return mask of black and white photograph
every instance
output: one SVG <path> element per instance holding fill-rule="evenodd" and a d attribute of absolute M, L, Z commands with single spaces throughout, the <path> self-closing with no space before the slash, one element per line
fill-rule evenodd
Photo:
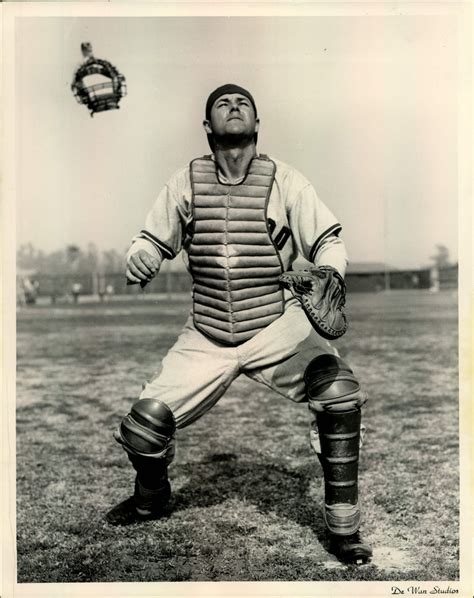
<path fill-rule="evenodd" d="M 327 4 L 247 6 L 182 4 L 136 6 L 127 3 L 7 5 L 4 115 L 9 143 L 5 156 L 4 258 L 4 511 L 3 596 L 208 596 L 378 596 L 426 594 L 472 596 L 471 437 L 472 231 L 470 197 L 470 4 L 454 3 L 358 3 L 332 10 Z"/>

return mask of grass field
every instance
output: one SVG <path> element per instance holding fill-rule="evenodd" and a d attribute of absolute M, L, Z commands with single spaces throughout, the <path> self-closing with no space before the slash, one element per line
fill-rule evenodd
<path fill-rule="evenodd" d="M 357 568 L 343 566 L 328 553 L 321 516 L 322 482 L 320 466 L 309 447 L 309 415 L 306 405 L 293 404 L 241 376 L 211 412 L 179 433 L 177 457 L 169 473 L 174 493 L 166 518 L 125 528 L 108 527 L 103 518 L 107 509 L 130 494 L 134 475 L 125 454 L 112 439 L 112 432 L 140 391 L 141 385 L 175 340 L 189 308 L 189 299 L 117 301 L 112 303 L 33 307 L 19 311 L 17 331 L 17 551 L 19 582 L 155 581 L 458 580 L 458 421 L 456 296 L 450 292 L 430 294 L 421 291 L 349 295 L 350 331 L 336 344 L 358 374 L 370 398 L 363 415 L 368 432 L 361 460 L 361 494 L 364 512 L 363 531 L 375 549 L 372 564 Z"/>

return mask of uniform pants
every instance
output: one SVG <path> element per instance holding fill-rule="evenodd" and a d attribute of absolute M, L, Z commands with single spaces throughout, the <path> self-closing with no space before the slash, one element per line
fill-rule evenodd
<path fill-rule="evenodd" d="M 235 379 L 242 374 L 272 389 L 280 395 L 296 402 L 302 402 L 306 400 L 303 376 L 308 363 L 319 355 L 328 353 L 338 355 L 337 350 L 313 329 L 297 300 L 291 300 L 286 303 L 284 314 L 249 340 L 236 347 L 230 347 L 209 338 L 196 329 L 191 315 L 187 321 L 174 346 L 170 349 L 153 379 L 146 384 L 140 398 L 154 398 L 164 402 L 174 414 L 178 428 L 182 428 L 197 420 L 214 406 Z"/>

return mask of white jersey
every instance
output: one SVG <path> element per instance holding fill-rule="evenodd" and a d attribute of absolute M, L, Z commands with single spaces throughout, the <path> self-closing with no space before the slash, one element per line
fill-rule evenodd
<path fill-rule="evenodd" d="M 334 215 L 320 199 L 311 183 L 294 168 L 276 159 L 269 157 L 276 165 L 276 172 L 268 204 L 267 217 L 273 240 L 282 258 L 285 268 L 290 268 L 299 254 L 316 265 L 329 265 L 334 267 L 344 276 L 347 263 L 347 255 L 343 241 L 338 236 L 342 227 Z M 147 216 L 143 230 L 134 237 L 132 246 L 129 251 L 129 255 L 140 249 L 145 249 L 159 259 L 173 259 L 182 249 L 187 250 L 192 226 L 192 190 L 189 164 L 175 173 L 161 191 Z M 222 173 L 218 172 L 220 183 L 229 184 Z"/>

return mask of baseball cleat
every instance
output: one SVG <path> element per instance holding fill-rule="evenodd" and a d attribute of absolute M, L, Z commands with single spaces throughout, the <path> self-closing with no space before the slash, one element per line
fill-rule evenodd
<path fill-rule="evenodd" d="M 152 510 L 147 510 L 138 508 L 134 496 L 131 496 L 117 505 L 107 512 L 105 518 L 110 525 L 117 526 L 125 526 L 145 521 L 160 519 L 164 514 L 164 509 L 163 507 Z"/>
<path fill-rule="evenodd" d="M 353 534 L 346 536 L 331 534 L 330 552 L 336 556 L 340 561 L 346 564 L 360 565 L 368 563 L 372 556 L 372 549 L 369 544 L 363 541 L 358 531 Z"/>
<path fill-rule="evenodd" d="M 160 488 L 153 490 L 146 490 L 136 480 L 135 490 L 135 494 L 112 508 L 106 515 L 106 519 L 111 525 L 118 526 L 125 526 L 144 521 L 160 519 L 165 513 L 165 507 L 169 500 L 171 495 L 171 488 L 168 479 L 164 479 Z"/>

